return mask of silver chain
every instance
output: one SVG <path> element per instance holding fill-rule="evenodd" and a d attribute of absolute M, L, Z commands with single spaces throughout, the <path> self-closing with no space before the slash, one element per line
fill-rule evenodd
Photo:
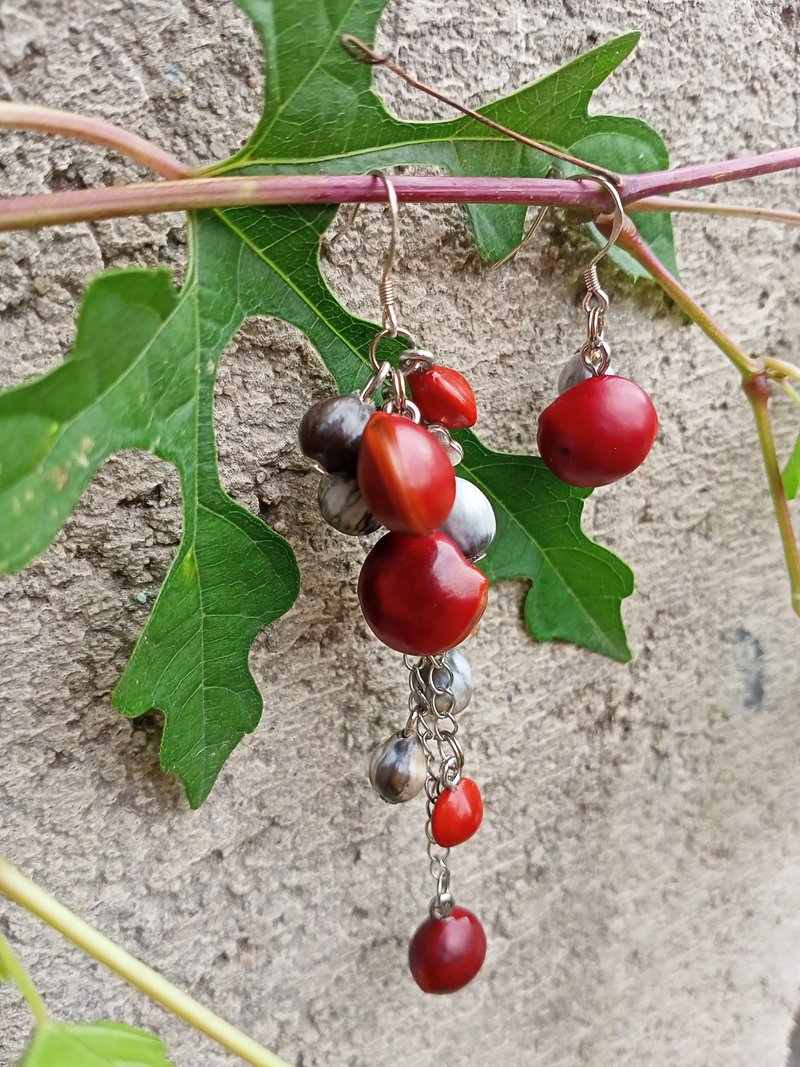
<path fill-rule="evenodd" d="M 430 906 L 431 916 L 444 919 L 452 911 L 455 899 L 450 889 L 449 848 L 441 848 L 434 839 L 432 831 L 432 817 L 435 804 L 443 790 L 457 785 L 464 765 L 464 753 L 457 736 L 458 725 L 454 715 L 455 699 L 452 688 L 455 675 L 442 655 L 417 658 L 404 656 L 404 662 L 409 672 L 409 718 L 406 729 L 415 728 L 425 751 L 427 772 L 425 787 L 427 803 L 427 821 L 426 826 L 427 850 L 431 875 L 436 881 L 436 891 Z M 434 676 L 434 671 L 443 671 L 445 676 L 444 685 L 438 685 Z"/>

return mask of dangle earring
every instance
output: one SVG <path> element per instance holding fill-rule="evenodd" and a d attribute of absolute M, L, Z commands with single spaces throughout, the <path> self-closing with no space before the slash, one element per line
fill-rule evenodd
<path fill-rule="evenodd" d="M 582 175 L 574 180 L 597 182 L 606 189 L 614 201 L 614 212 L 609 239 L 583 274 L 587 290 L 582 304 L 587 317 L 587 336 L 582 348 L 563 366 L 558 385 L 560 396 L 539 415 L 537 440 L 541 457 L 550 470 L 565 483 L 583 487 L 597 487 L 611 483 L 631 473 L 644 461 L 654 442 L 658 428 L 657 414 L 648 394 L 636 383 L 614 373 L 610 366 L 610 348 L 604 337 L 605 317 L 610 301 L 599 282 L 597 267 L 615 243 L 624 224 L 625 214 L 619 193 L 611 181 L 596 175 Z"/>
<path fill-rule="evenodd" d="M 495 536 L 495 516 L 485 494 L 453 471 L 464 453 L 449 431 L 474 425 L 477 417 L 475 398 L 467 381 L 455 370 L 442 366 L 399 324 L 391 275 L 397 247 L 398 205 L 395 189 L 387 174 L 377 173 L 387 193 L 392 229 L 379 287 L 384 324 L 368 348 L 371 375 L 360 391 L 323 400 L 304 414 L 299 431 L 300 449 L 322 472 L 319 500 L 324 519 L 342 533 L 360 535 L 386 530 L 365 558 L 358 584 L 359 601 L 367 624 L 381 642 L 402 654 L 409 681 L 408 711 L 404 725 L 375 750 L 369 764 L 370 784 L 385 802 L 406 803 L 424 791 L 427 803 L 427 852 L 436 887 L 428 919 L 419 926 L 410 942 L 409 965 L 414 979 L 425 993 L 450 993 L 463 987 L 480 971 L 487 947 L 482 925 L 472 912 L 457 906 L 450 888 L 449 850 L 477 832 L 484 812 L 479 786 L 463 774 L 465 755 L 458 735 L 458 717 L 472 698 L 470 665 L 458 646 L 476 630 L 487 604 L 488 580 L 475 565 Z M 399 338 L 409 343 L 396 364 L 377 358 L 381 342 Z"/>

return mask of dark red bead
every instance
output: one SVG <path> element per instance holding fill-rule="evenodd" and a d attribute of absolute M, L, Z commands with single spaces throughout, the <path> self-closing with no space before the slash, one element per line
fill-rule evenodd
<path fill-rule="evenodd" d="M 451 539 L 440 533 L 420 537 L 392 532 L 380 539 L 365 559 L 359 579 L 358 594 L 364 617 L 378 639 L 395 650 L 417 656 L 437 655 L 461 643 L 475 628 L 484 612 L 488 596 L 488 579 L 464 555 Z"/>
<path fill-rule="evenodd" d="M 431 832 L 437 843 L 444 848 L 454 847 L 466 841 L 475 834 L 481 824 L 483 816 L 483 805 L 481 793 L 477 783 L 470 779 L 462 777 L 456 786 L 444 789 L 436 800 L 431 818 Z"/>
<path fill-rule="evenodd" d="M 443 994 L 455 992 L 467 985 L 479 972 L 486 955 L 486 937 L 482 925 L 475 915 L 466 909 L 456 906 L 446 918 L 431 917 L 419 926 L 412 938 L 409 949 L 409 964 L 412 975 L 420 988 L 426 993 Z"/>
<path fill-rule="evenodd" d="M 394 531 L 422 536 L 432 533 L 447 517 L 455 499 L 455 477 L 451 462 L 441 444 L 423 427 L 399 415 L 377 412 L 370 419 L 363 433 L 358 461 L 358 480 L 362 495 L 370 511 L 381 524 Z"/>
<path fill-rule="evenodd" d="M 465 378 L 458 372 L 452 369 L 434 364 L 416 371 L 408 376 L 408 381 L 411 388 L 413 400 L 419 409 L 422 417 L 426 422 L 438 423 L 452 429 L 472 427 L 477 420 L 477 407 L 475 397 L 471 387 Z"/>
<path fill-rule="evenodd" d="M 540 414 L 538 424 L 538 443 L 541 457 L 550 470 L 563 481 L 574 486 L 595 487 L 611 483 L 631 473 L 642 463 L 650 451 L 658 430 L 658 418 L 650 397 L 639 385 L 625 378 L 612 375 L 599 375 L 582 381 L 562 394 Z"/>

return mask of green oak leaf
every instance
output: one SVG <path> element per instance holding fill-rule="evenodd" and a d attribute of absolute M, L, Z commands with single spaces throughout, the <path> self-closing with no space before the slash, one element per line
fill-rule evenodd
<path fill-rule="evenodd" d="M 83 1024 L 52 1022 L 37 1031 L 17 1067 L 174 1067 L 167 1058 L 165 1046 L 160 1040 L 148 1032 L 119 1023 L 107 1022 Z"/>
<path fill-rule="evenodd" d="M 784 490 L 788 499 L 794 499 L 800 490 L 800 436 L 799 434 L 792 453 L 783 471 L 782 476 Z"/>
<path fill-rule="evenodd" d="M 234 332 L 219 309 L 213 292 L 203 289 L 203 255 L 197 255 L 181 293 L 175 292 L 168 272 L 132 269 L 105 274 L 90 285 L 81 309 L 74 351 L 61 365 L 41 378 L 0 393 L 0 511 L 14 520 L 0 525 L 0 573 L 18 569 L 46 546 L 66 520 L 102 461 L 122 448 L 144 448 L 173 463 L 181 474 L 185 523 L 180 548 L 114 697 L 116 705 L 135 716 L 157 706 L 166 716 L 161 752 L 162 766 L 181 777 L 192 805 L 203 802 L 229 752 L 260 720 L 262 701 L 247 664 L 249 648 L 258 630 L 289 609 L 299 589 L 296 562 L 287 542 L 224 493 L 219 481 L 213 427 L 213 386 L 219 354 Z"/>
<path fill-rule="evenodd" d="M 372 88 L 373 69 L 350 56 L 340 44 L 342 33 L 352 34 L 372 44 L 385 1 L 379 0 L 321 0 L 305 6 L 303 19 L 297 19 L 295 5 L 264 0 L 239 0 L 240 7 L 251 17 L 261 40 L 266 62 L 265 104 L 258 125 L 244 148 L 230 160 L 210 168 L 209 172 L 271 173 L 284 172 L 365 173 L 375 169 L 403 164 L 434 165 L 460 176 L 543 177 L 555 163 L 552 157 L 522 145 L 467 116 L 438 122 L 407 122 L 390 115 Z M 594 90 L 629 56 L 639 40 L 639 33 L 628 33 L 593 49 L 540 80 L 478 110 L 486 116 L 525 135 L 621 173 L 636 173 L 667 168 L 670 159 L 662 138 L 647 124 L 635 118 L 589 115 L 588 108 Z M 484 258 L 498 260 L 518 244 L 524 230 L 524 206 L 474 205 L 467 208 L 479 252 Z M 671 216 L 651 213 L 639 218 L 640 233 L 670 270 L 676 272 Z M 647 275 L 628 254 L 616 250 L 614 260 L 634 278 Z"/>
<path fill-rule="evenodd" d="M 498 521 L 498 534 L 480 565 L 491 581 L 526 577 L 533 582 L 525 604 L 525 618 L 531 633 L 541 640 L 557 639 L 569 641 L 623 662 L 631 659 L 620 612 L 622 599 L 633 593 L 633 575 L 629 568 L 611 552 L 588 539 L 579 527 L 584 501 L 591 491 L 569 486 L 557 479 L 539 458 L 491 451 L 473 435 L 458 435 L 465 452 L 461 470 L 491 499 Z"/>

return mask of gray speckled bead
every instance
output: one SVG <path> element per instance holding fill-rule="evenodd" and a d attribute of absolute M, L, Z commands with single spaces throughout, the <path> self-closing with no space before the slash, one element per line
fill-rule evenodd
<path fill-rule="evenodd" d="M 303 416 L 298 433 L 301 451 L 330 474 L 354 475 L 357 464 L 358 452 L 364 427 L 375 410 L 374 404 L 362 402 L 357 392 L 345 395 L 329 397 L 312 406 Z"/>
<path fill-rule="evenodd" d="M 467 558 L 473 560 L 482 555 L 494 538 L 496 531 L 496 520 L 491 504 L 485 495 L 474 484 L 456 476 L 456 493 L 454 503 L 450 512 L 440 530 L 456 543 Z"/>
<path fill-rule="evenodd" d="M 355 536 L 363 536 L 377 531 L 381 526 L 368 509 L 364 501 L 355 478 L 323 476 L 320 482 L 318 500 L 321 513 L 325 521 L 339 532 Z"/>
<path fill-rule="evenodd" d="M 456 715 L 463 711 L 469 704 L 472 694 L 472 676 L 469 661 L 457 647 L 444 654 L 444 661 L 453 673 L 451 688 L 455 703 L 452 709 L 448 708 L 449 700 L 444 693 L 435 694 L 429 689 L 429 696 L 435 699 L 436 710 L 442 714 L 450 713 Z M 440 690 L 444 689 L 448 679 L 447 672 L 442 668 L 432 668 L 433 684 Z M 428 687 L 432 669 L 428 665 L 422 672 L 423 680 Z"/>
<path fill-rule="evenodd" d="M 427 773 L 425 753 L 421 742 L 415 734 L 405 735 L 399 732 L 394 734 L 375 750 L 370 760 L 369 775 L 372 786 L 387 803 L 400 803 L 410 800 L 420 792 L 424 785 Z"/>
<path fill-rule="evenodd" d="M 557 385 L 558 394 L 561 394 L 576 385 L 592 376 L 592 372 L 588 370 L 578 351 L 565 362 L 560 372 Z M 609 366 L 604 373 L 608 375 L 617 374 L 613 367 Z"/>

